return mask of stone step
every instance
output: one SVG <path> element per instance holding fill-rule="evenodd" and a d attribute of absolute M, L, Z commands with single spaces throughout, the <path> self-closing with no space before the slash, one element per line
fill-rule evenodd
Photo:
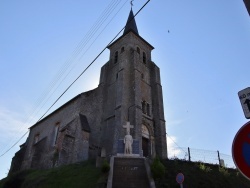
<path fill-rule="evenodd" d="M 113 178 L 112 187 L 115 188 L 149 188 L 149 182 L 145 166 L 144 159 L 145 158 L 115 158 L 114 160 L 113 173 Z"/>

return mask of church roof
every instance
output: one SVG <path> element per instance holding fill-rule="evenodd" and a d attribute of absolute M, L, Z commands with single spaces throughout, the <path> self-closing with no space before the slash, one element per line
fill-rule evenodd
<path fill-rule="evenodd" d="M 131 10 L 126 24 L 123 35 L 127 34 L 129 31 L 132 31 L 138 35 L 139 35 L 136 23 L 134 17 L 134 15 L 132 9 Z"/>
<path fill-rule="evenodd" d="M 80 99 L 82 97 L 80 96 L 87 95 L 87 96 L 92 95 L 90 94 L 99 88 L 95 88 L 95 89 L 81 93 L 82 94 L 79 94 L 70 100 L 54 111 L 50 114 L 45 117 L 39 121 L 37 122 L 28 129 L 31 129 L 38 125 L 45 120 L 49 118 L 56 113 L 61 110 L 65 107 L 67 107 L 67 106 L 75 101 Z"/>
<path fill-rule="evenodd" d="M 139 35 L 136 23 L 132 9 L 131 8 L 129 15 L 124 31 L 122 36 L 120 36 L 117 40 L 110 44 L 107 48 L 111 49 L 110 48 L 111 46 L 118 42 L 121 38 L 130 32 L 134 33 L 137 37 L 138 37 L 153 49 L 155 48 Z"/>

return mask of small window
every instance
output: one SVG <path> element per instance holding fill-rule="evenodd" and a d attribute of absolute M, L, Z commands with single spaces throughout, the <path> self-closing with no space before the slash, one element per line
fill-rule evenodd
<path fill-rule="evenodd" d="M 36 134 L 34 138 L 34 144 L 36 144 L 39 140 L 39 134 Z"/>
<path fill-rule="evenodd" d="M 145 115 L 146 113 L 146 102 L 144 101 L 142 101 L 142 111 Z"/>
<path fill-rule="evenodd" d="M 146 64 L 146 55 L 144 51 L 143 54 L 143 63 Z"/>
<path fill-rule="evenodd" d="M 116 75 L 116 79 L 118 79 L 118 72 Z"/>
<path fill-rule="evenodd" d="M 147 115 L 150 116 L 150 104 L 145 101 L 142 101 L 142 113 Z"/>
<path fill-rule="evenodd" d="M 116 50 L 115 55 L 114 63 L 117 63 L 118 61 L 118 50 L 117 52 Z"/>
<path fill-rule="evenodd" d="M 54 136 L 53 145 L 56 145 L 57 140 L 58 136 L 59 128 L 60 122 L 56 123 L 54 130 Z"/>
<path fill-rule="evenodd" d="M 147 115 L 150 116 L 150 106 L 147 102 Z"/>
<path fill-rule="evenodd" d="M 143 80 L 144 78 L 144 74 L 142 72 L 141 77 Z"/>
<path fill-rule="evenodd" d="M 124 47 L 121 48 L 121 53 L 125 52 L 124 51 Z"/>
<path fill-rule="evenodd" d="M 140 54 L 140 49 L 141 48 L 137 47 L 137 53 Z"/>

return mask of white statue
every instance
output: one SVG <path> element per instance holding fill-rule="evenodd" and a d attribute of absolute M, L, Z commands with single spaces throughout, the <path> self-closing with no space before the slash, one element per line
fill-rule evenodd
<path fill-rule="evenodd" d="M 124 154 L 132 154 L 132 149 L 133 139 L 131 135 L 130 134 L 130 128 L 133 128 L 133 125 L 130 125 L 130 121 L 129 123 L 128 121 L 126 125 L 123 125 L 123 128 L 126 128 L 126 133 L 127 133 L 125 137 L 124 138 L 125 149 L 124 150 Z"/>
<path fill-rule="evenodd" d="M 127 154 L 132 154 L 132 148 L 133 140 L 132 136 L 131 136 L 129 131 L 127 131 L 127 134 L 124 138 L 125 149 L 124 153 Z"/>

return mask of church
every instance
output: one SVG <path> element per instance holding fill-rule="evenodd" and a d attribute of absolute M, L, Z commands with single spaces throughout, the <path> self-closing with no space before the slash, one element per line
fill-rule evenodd
<path fill-rule="evenodd" d="M 132 154 L 142 157 L 153 158 L 158 155 L 161 158 L 167 158 L 166 131 L 163 104 L 162 88 L 160 78 L 160 68 L 151 60 L 151 51 L 155 48 L 139 35 L 136 22 L 131 8 L 123 34 L 118 39 L 108 46 L 110 53 L 110 59 L 101 67 L 100 79 L 98 87 L 92 90 L 81 93 L 35 124 L 30 127 L 29 135 L 25 143 L 20 146 L 20 150 L 13 156 L 10 173 L 25 169 L 46 169 L 100 157 L 110 158 L 124 152 L 124 138 L 127 133 L 125 127 L 129 127 L 131 135 L 133 139 L 132 150 Z"/>

